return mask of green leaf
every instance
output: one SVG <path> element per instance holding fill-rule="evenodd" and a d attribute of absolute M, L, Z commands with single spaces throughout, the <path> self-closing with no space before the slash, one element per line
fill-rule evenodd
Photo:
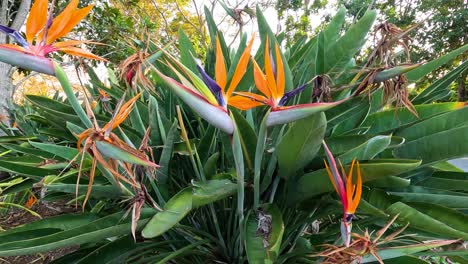
<path fill-rule="evenodd" d="M 260 201 L 260 181 L 262 165 L 262 162 L 265 150 L 265 146 L 267 137 L 267 122 L 268 116 L 270 112 L 268 111 L 265 115 L 261 122 L 258 134 L 255 153 L 254 176 L 254 209 L 258 208 Z"/>
<path fill-rule="evenodd" d="M 450 130 L 468 124 L 468 107 L 463 107 L 463 108 L 441 114 L 425 120 L 408 127 L 396 132 L 395 135 L 397 135 L 405 138 L 407 142 L 423 138 L 423 137 Z"/>
<path fill-rule="evenodd" d="M 425 76 L 429 73 L 435 70 L 446 63 L 454 59 L 468 50 L 468 44 L 467 44 L 440 57 L 436 59 L 424 64 L 413 70 L 405 74 L 409 82 L 416 82 L 420 79 Z"/>
<path fill-rule="evenodd" d="M 455 69 L 446 74 L 441 78 L 431 84 L 421 92 L 419 93 L 411 100 L 413 104 L 417 104 L 430 103 L 434 102 L 438 100 L 444 99 L 443 94 L 450 93 L 450 84 L 458 78 L 462 72 L 468 68 L 468 61 L 466 61 Z"/>
<path fill-rule="evenodd" d="M 349 150 L 338 157 L 340 161 L 344 164 L 350 163 L 353 159 L 362 160 L 368 160 L 372 159 L 377 155 L 388 147 L 391 142 L 391 136 L 375 136 L 362 144 L 354 148 Z"/>
<path fill-rule="evenodd" d="M 168 133 L 161 155 L 159 162 L 159 165 L 162 167 L 156 171 L 158 180 L 160 184 L 166 184 L 168 179 L 169 173 L 169 164 L 171 160 L 175 140 L 177 140 L 179 136 L 177 128 L 178 128 L 178 123 L 175 119 Z"/>
<path fill-rule="evenodd" d="M 123 196 L 119 189 L 114 186 L 108 185 L 104 185 L 94 184 L 92 188 L 91 197 L 100 198 L 118 198 Z M 50 191 L 60 192 L 72 194 L 76 194 L 76 184 L 72 184 L 54 183 L 55 184 L 50 184 L 46 186 L 47 190 Z M 78 185 L 78 194 L 85 194 L 88 189 L 88 185 Z"/>
<path fill-rule="evenodd" d="M 465 240 L 468 239 L 468 233 L 461 231 L 450 225 L 447 223 L 441 221 L 448 219 L 446 218 L 439 220 L 438 218 L 442 216 L 440 212 L 445 211 L 445 213 L 448 213 L 450 209 L 442 210 L 438 207 L 438 212 L 434 212 L 429 215 L 422 212 L 406 204 L 401 202 L 397 202 L 388 207 L 386 211 L 390 214 L 394 215 L 399 214 L 397 221 L 405 222 L 409 222 L 411 227 L 427 232 L 431 233 L 445 237 L 448 237 L 457 239 L 461 238 Z M 432 207 L 437 205 L 431 204 Z M 467 221 L 465 215 L 465 223 Z M 451 214 L 453 215 L 453 211 Z"/>
<path fill-rule="evenodd" d="M 395 157 L 402 158 L 418 158 L 422 159 L 422 164 L 427 165 L 434 164 L 443 161 L 460 157 L 467 156 L 468 154 L 468 125 L 465 126 L 423 137 L 409 142 L 394 150 Z"/>
<path fill-rule="evenodd" d="M 287 178 L 293 176 L 297 171 L 301 170 L 313 159 L 320 148 L 324 135 L 326 127 L 326 119 L 324 114 L 320 113 L 298 121 L 292 124 L 281 140 L 276 151 L 278 157 L 279 169 L 279 173 L 282 177 Z"/>
<path fill-rule="evenodd" d="M 57 79 L 58 79 L 62 86 L 63 90 L 67 96 L 67 99 L 70 104 L 82 122 L 87 128 L 91 128 L 93 126 L 91 121 L 84 110 L 81 106 L 78 100 L 73 91 L 71 83 L 70 83 L 66 74 L 59 64 L 55 63 L 54 62 L 54 67 Z"/>
<path fill-rule="evenodd" d="M 190 40 L 181 27 L 180 29 L 179 27 L 178 33 L 179 37 L 178 39 L 181 62 L 189 69 L 193 72 L 197 72 L 196 64 L 195 63 L 192 56 L 196 55 L 195 51 Z"/>
<path fill-rule="evenodd" d="M 363 183 L 369 181 L 384 177 L 397 175 L 403 172 L 411 170 L 419 166 L 421 162 L 418 160 L 404 160 L 396 159 L 380 160 L 376 160 L 368 161 L 369 162 L 360 164 Z M 304 175 L 299 179 L 296 185 L 296 191 L 292 197 L 295 201 L 301 201 L 326 192 L 332 191 L 333 187 L 325 169 L 321 169 Z M 349 166 L 344 166 L 346 171 L 349 171 Z"/>
<path fill-rule="evenodd" d="M 125 162 L 139 165 L 156 167 L 157 165 L 154 163 L 146 159 L 143 159 L 134 155 L 133 154 L 113 145 L 104 141 L 96 141 L 95 143 L 98 150 L 106 157 Z"/>
<path fill-rule="evenodd" d="M 55 144 L 51 144 L 35 142 L 30 142 L 31 145 L 37 148 L 42 150 L 56 155 L 67 160 L 72 160 L 78 157 L 79 152 L 76 148 L 72 148 Z M 86 155 L 89 160 L 90 156 Z"/>
<path fill-rule="evenodd" d="M 247 168 L 251 171 L 253 171 L 254 164 L 253 164 L 255 157 L 255 150 L 257 139 L 257 137 L 253 129 L 244 117 L 237 111 L 232 111 L 233 116 L 236 123 L 236 127 L 238 128 L 240 143 L 243 151 L 243 155 L 246 162 Z"/>
<path fill-rule="evenodd" d="M 22 175 L 35 179 L 39 180 L 46 176 L 56 174 L 56 171 L 31 166 L 23 165 L 16 163 L 12 162 L 0 161 L 0 171 L 5 171 L 11 173 Z"/>
<path fill-rule="evenodd" d="M 153 238 L 158 236 L 164 233 L 170 229 L 174 226 L 186 216 L 192 208 L 192 189 L 193 188 L 189 187 L 184 189 L 171 198 L 164 206 L 164 210 L 155 214 L 144 228 L 142 231 L 142 236 L 145 238 Z"/>
<path fill-rule="evenodd" d="M 284 224 L 280 210 L 273 204 L 262 205 L 261 211 L 251 211 L 247 217 L 245 229 L 245 237 L 246 239 L 245 244 L 248 261 L 253 264 L 275 263 L 275 262 L 279 255 L 279 251 L 284 231 Z M 259 221 L 265 220 L 267 218 L 271 218 L 271 223 L 269 233 L 266 240 L 258 231 Z"/>
<path fill-rule="evenodd" d="M 376 15 L 376 11 L 370 10 L 365 13 L 364 15 L 356 24 L 352 25 L 346 33 L 332 45 L 328 46 L 324 54 L 318 54 L 325 59 L 324 72 L 331 73 L 340 72 L 340 68 L 347 64 L 361 48 L 365 44 L 366 36 L 370 29 L 375 19 Z"/>
<path fill-rule="evenodd" d="M 192 198 L 192 205 L 194 208 L 208 204 L 223 199 L 232 195 L 236 192 L 237 188 L 237 184 L 233 183 L 229 180 L 225 179 L 219 180 L 212 180 L 204 182 L 194 182 L 192 183 L 194 186 Z"/>
<path fill-rule="evenodd" d="M 10 229 L 6 231 L 0 232 L 0 243 L 4 243 L 16 241 L 21 239 L 26 234 L 31 234 L 31 237 L 34 237 L 35 232 L 38 230 L 52 229 L 57 230 L 63 230 L 72 229 L 79 226 L 84 225 L 98 219 L 97 215 L 86 213 L 84 214 L 69 214 L 57 216 L 53 216 L 48 218 L 42 219 L 17 227 Z"/>
<path fill-rule="evenodd" d="M 460 209 L 468 209 L 468 195 L 461 193 L 446 191 L 442 191 L 440 190 L 414 186 L 414 187 L 401 190 L 402 191 L 392 191 L 388 193 L 397 196 L 402 197 L 404 202 L 423 202 L 432 203 L 451 208 Z"/>
<path fill-rule="evenodd" d="M 24 136 L 1 136 L 0 139 L 0 143 L 9 143 L 11 142 L 15 143 L 17 141 L 25 141 L 32 140 L 36 139 L 36 137 Z"/>
<path fill-rule="evenodd" d="M 48 235 L 44 235 L 33 238 L 25 239 L 24 240 L 20 239 L 15 241 L 4 243 L 0 242 L 0 256 L 12 256 L 29 254 L 47 251 L 62 247 L 74 245 L 80 245 L 85 243 L 94 242 L 107 238 L 130 233 L 130 218 L 123 220 L 122 219 L 124 212 L 113 214 L 91 222 Z M 139 226 L 143 225 L 154 212 L 152 209 L 143 209 L 140 217 Z"/>
<path fill-rule="evenodd" d="M 419 105 L 415 106 L 416 111 L 420 118 L 414 116 L 411 112 L 405 108 L 392 109 L 375 113 L 368 116 L 361 126 L 370 127 L 368 134 L 378 134 L 384 132 L 391 131 L 397 128 L 435 116 L 446 112 L 464 107 L 464 103 L 460 103 L 440 103 L 423 105 Z"/>

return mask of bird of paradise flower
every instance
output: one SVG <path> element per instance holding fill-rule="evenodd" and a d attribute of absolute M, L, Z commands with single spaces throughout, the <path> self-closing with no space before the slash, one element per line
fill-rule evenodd
<path fill-rule="evenodd" d="M 0 45 L 0 61 L 28 69 L 51 75 L 54 75 L 54 67 L 51 61 L 46 59 L 47 55 L 53 52 L 61 51 L 70 55 L 99 60 L 105 60 L 105 59 L 90 52 L 76 46 L 83 44 L 100 44 L 92 41 L 73 40 L 57 41 L 56 40 L 65 36 L 92 10 L 93 4 L 82 8 L 77 8 L 79 0 L 72 0 L 66 7 L 57 17 L 53 18 L 53 4 L 48 8 L 48 0 L 36 0 L 32 6 L 26 24 L 25 38 L 17 31 L 4 25 L 0 25 L 0 31 L 12 37 L 19 45 L 13 44 L 4 44 Z"/>
<path fill-rule="evenodd" d="M 335 159 L 324 140 L 323 143 L 328 162 L 325 162 L 326 170 L 331 181 L 342 203 L 343 209 L 343 218 L 341 222 L 341 229 L 342 239 L 345 245 L 349 246 L 351 238 L 352 221 L 354 217 L 354 214 L 360 202 L 362 191 L 362 179 L 360 169 L 360 165 L 358 161 L 353 160 L 349 172 L 347 176 L 342 164 L 340 162 L 341 172 L 341 176 L 337 166 Z M 357 168 L 357 176 L 356 183 L 353 183 L 353 173 L 355 163 Z"/>

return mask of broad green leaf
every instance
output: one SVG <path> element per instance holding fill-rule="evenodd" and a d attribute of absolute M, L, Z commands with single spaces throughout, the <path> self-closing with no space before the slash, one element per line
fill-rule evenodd
<path fill-rule="evenodd" d="M 67 160 L 72 160 L 79 157 L 78 156 L 79 152 L 76 148 L 72 148 L 55 144 L 51 144 L 35 142 L 30 142 L 31 145 L 37 148 L 42 150 L 56 155 Z M 90 158 L 89 155 L 86 155 L 87 158 Z"/>
<path fill-rule="evenodd" d="M 328 130 L 330 130 L 336 126 L 339 123 L 346 120 L 349 116 L 363 108 L 369 106 L 368 97 L 358 96 L 359 97 L 354 97 L 344 102 L 343 103 L 325 111 L 328 123 Z"/>
<path fill-rule="evenodd" d="M 36 137 L 20 136 L 1 136 L 0 139 L 0 143 L 8 143 L 13 142 L 13 143 L 17 141 L 25 141 L 32 140 L 36 139 Z"/>
<path fill-rule="evenodd" d="M 9 149 L 16 152 L 27 154 L 29 154 L 47 159 L 53 159 L 57 156 L 53 154 L 48 152 L 32 148 L 26 147 L 20 145 L 4 143 L 5 144 L 1 144 L 1 146 L 7 149 Z"/>
<path fill-rule="evenodd" d="M 245 118 L 237 111 L 232 111 L 233 116 L 236 123 L 236 127 L 238 128 L 240 142 L 242 147 L 244 157 L 247 167 L 250 171 L 254 171 L 255 147 L 256 147 L 257 137 L 253 129 L 249 124 Z"/>
<path fill-rule="evenodd" d="M 0 243 L 5 243 L 15 241 L 21 239 L 26 233 L 31 233 L 31 237 L 34 237 L 34 233 L 38 230 L 52 229 L 57 230 L 65 230 L 74 228 L 79 226 L 84 225 L 98 219 L 98 216 L 93 214 L 85 213 L 83 214 L 69 214 L 54 216 L 39 220 L 7 230 L 7 231 L 0 232 Z"/>
<path fill-rule="evenodd" d="M 428 165 L 468 155 L 468 125 L 463 126 L 427 136 L 409 142 L 394 150 L 394 155 L 399 158 L 417 158 L 422 159 L 422 165 Z"/>
<path fill-rule="evenodd" d="M 376 15 L 376 11 L 370 10 L 365 13 L 364 15 L 356 24 L 352 25 L 346 33 L 332 45 L 328 46 L 323 55 L 322 55 L 325 60 L 324 71 L 328 73 L 333 73 L 340 72 L 340 68 L 347 64 L 361 48 L 365 44 L 366 36 L 370 29 L 375 19 Z"/>
<path fill-rule="evenodd" d="M 195 51 L 192 45 L 192 43 L 182 28 L 179 28 L 178 32 L 178 36 L 179 36 L 178 40 L 181 62 L 189 69 L 193 72 L 197 72 L 196 64 L 195 63 L 192 56 L 196 55 Z"/>
<path fill-rule="evenodd" d="M 466 173 L 446 172 L 434 173 L 431 177 L 417 183 L 416 185 L 428 187 L 437 187 L 437 189 L 449 190 L 454 191 L 461 191 L 468 192 L 468 174 Z M 460 177 L 450 177 L 451 174 L 462 176 Z"/>
<path fill-rule="evenodd" d="M 204 182 L 191 182 L 194 186 L 192 196 L 192 205 L 194 208 L 208 204 L 225 198 L 232 195 L 236 192 L 237 188 L 237 184 L 233 183 L 229 180 L 225 179 L 219 180 L 212 180 Z"/>
<path fill-rule="evenodd" d="M 258 208 L 260 201 L 260 181 L 262 165 L 263 156 L 264 156 L 266 142 L 267 136 L 267 124 L 268 115 L 271 113 L 268 111 L 263 118 L 261 123 L 259 129 L 256 145 L 255 155 L 254 172 L 254 209 Z"/>
<path fill-rule="evenodd" d="M 171 198 L 164 206 L 164 210 L 155 214 L 147 224 L 142 231 L 142 236 L 146 238 L 151 238 L 156 237 L 164 233 L 170 229 L 174 226 L 186 216 L 192 208 L 192 189 L 193 188 L 189 187 L 184 189 Z"/>
<path fill-rule="evenodd" d="M 78 100 L 73 91 L 71 83 L 70 83 L 66 74 L 59 64 L 55 63 L 54 62 L 54 67 L 57 79 L 58 79 L 62 86 L 63 90 L 67 96 L 67 99 L 70 104 L 82 122 L 87 128 L 91 128 L 93 126 L 91 121 L 84 110 L 81 106 Z"/>
<path fill-rule="evenodd" d="M 0 171 L 5 171 L 10 173 L 17 174 L 40 180 L 43 177 L 50 175 L 56 174 L 56 171 L 52 170 L 44 169 L 36 167 L 24 165 L 12 162 L 0 161 Z"/>
<path fill-rule="evenodd" d="M 248 261 L 254 264 L 275 263 L 279 255 L 279 251 L 284 231 L 284 224 L 280 210 L 273 204 L 267 204 L 262 206 L 262 209 L 258 211 L 251 211 L 247 218 L 245 229 L 245 237 L 246 239 L 245 244 Z M 271 225 L 267 225 L 272 230 L 269 230 L 269 234 L 265 237 L 259 234 L 258 227 L 260 226 L 259 221 L 264 221 L 267 219 L 271 219 Z"/>
<path fill-rule="evenodd" d="M 444 98 L 441 95 L 445 94 L 450 91 L 450 84 L 458 78 L 462 72 L 468 68 L 468 61 L 466 61 L 459 66 L 455 69 L 446 74 L 441 78 L 431 84 L 421 92 L 419 93 L 411 100 L 413 104 L 417 104 L 430 103 Z"/>
<path fill-rule="evenodd" d="M 276 151 L 278 157 L 279 173 L 283 178 L 288 178 L 295 175 L 296 171 L 301 170 L 313 159 L 320 148 L 324 135 L 326 127 L 326 119 L 324 114 L 320 113 L 298 121 L 292 124 L 281 140 Z"/>
<path fill-rule="evenodd" d="M 391 142 L 391 136 L 375 136 L 364 143 L 354 148 L 349 150 L 338 157 L 340 161 L 344 164 L 350 163 L 353 159 L 362 160 L 368 160 L 372 159 L 377 155 L 388 147 Z"/>
<path fill-rule="evenodd" d="M 12 242 L 0 243 L 0 256 L 12 256 L 29 254 L 48 251 L 58 248 L 74 245 L 79 245 L 91 242 L 94 242 L 111 237 L 112 237 L 130 233 L 130 219 L 128 218 L 122 221 L 123 212 L 112 214 L 86 224 L 67 229 L 63 231 L 43 236 L 39 236 L 35 238 L 22 240 L 20 239 Z M 150 209 L 143 209 L 138 223 L 140 227 L 148 221 L 150 215 L 154 214 L 154 210 Z"/>
<path fill-rule="evenodd" d="M 142 244 L 136 243 L 131 236 L 127 235 L 97 248 L 82 258 L 78 259 L 74 264 L 108 264 L 115 263 L 116 260 L 124 260 L 133 250 L 143 246 Z"/>
<path fill-rule="evenodd" d="M 94 184 L 92 188 L 91 197 L 100 198 L 118 198 L 123 196 L 119 189 L 114 186 L 108 185 L 104 185 Z M 72 194 L 74 195 L 76 192 L 76 184 L 72 184 L 54 183 L 55 184 L 50 184 L 46 186 L 48 191 L 60 192 Z M 86 185 L 78 185 L 78 194 L 83 194 L 87 192 L 88 186 Z"/>
<path fill-rule="evenodd" d="M 403 202 L 423 202 L 432 203 L 451 208 L 460 209 L 468 209 L 468 195 L 461 193 L 446 191 L 421 187 L 416 187 L 404 189 L 401 191 L 391 191 L 388 193 L 401 197 Z"/>
<path fill-rule="evenodd" d="M 372 134 L 376 134 L 393 130 L 400 127 L 429 118 L 429 117 L 464 107 L 464 103 L 438 103 L 436 104 L 418 105 L 414 107 L 419 116 L 419 118 L 410 113 L 406 108 L 391 109 L 375 113 L 368 116 L 361 126 L 370 126 L 368 133 Z"/>
<path fill-rule="evenodd" d="M 416 82 L 420 79 L 425 76 L 429 73 L 435 70 L 446 63 L 454 59 L 468 50 L 468 44 L 467 44 L 440 57 L 436 59 L 424 64 L 413 70 L 405 74 L 409 82 Z"/>
<path fill-rule="evenodd" d="M 369 113 L 370 108 L 370 104 L 366 104 L 366 105 L 361 107 L 353 112 L 348 114 L 346 119 L 334 126 L 333 129 L 332 135 L 334 136 L 348 134 L 353 134 L 349 131 L 353 131 L 353 129 L 359 128 L 359 126 L 365 119 Z"/>
<path fill-rule="evenodd" d="M 458 239 L 468 239 L 468 233 L 462 231 L 457 229 L 442 221 L 448 219 L 438 220 L 439 217 L 435 218 L 416 209 L 406 204 L 401 202 L 397 202 L 388 207 L 386 211 L 390 214 L 394 215 L 399 214 L 398 221 L 405 222 L 409 222 L 411 227 L 427 232 L 442 236 L 447 237 Z"/>
<path fill-rule="evenodd" d="M 366 163 L 361 163 L 360 167 L 361 167 L 362 180 L 365 182 L 389 176 L 397 175 L 403 172 L 411 170 L 419 166 L 421 162 L 417 160 L 391 159 L 386 160 L 373 160 Z M 326 192 L 332 191 L 333 187 L 325 169 L 321 169 L 304 175 L 300 178 L 296 184 L 295 192 L 292 198 L 297 201 L 301 201 Z M 349 171 L 349 166 L 344 166 L 346 171 Z"/>
<path fill-rule="evenodd" d="M 405 141 L 408 142 L 441 132 L 442 132 L 458 127 L 468 124 L 468 107 L 463 107 L 463 108 L 441 114 L 425 120 L 408 127 L 396 132 L 395 135 L 403 137 L 407 140 Z"/>
<path fill-rule="evenodd" d="M 96 141 L 95 143 L 98 150 L 106 157 L 121 161 L 139 165 L 156 167 L 157 165 L 150 161 L 146 159 L 143 159 L 134 155 L 133 154 L 113 145 L 104 141 Z"/>
<path fill-rule="evenodd" d="M 167 135 L 163 149 L 161 155 L 159 162 L 159 165 L 162 167 L 156 171 L 157 177 L 159 181 L 160 184 L 166 184 L 169 176 L 169 166 L 172 155 L 175 139 L 176 141 L 179 137 L 178 130 L 177 131 L 178 125 L 177 119 L 176 121 L 175 119 Z"/>

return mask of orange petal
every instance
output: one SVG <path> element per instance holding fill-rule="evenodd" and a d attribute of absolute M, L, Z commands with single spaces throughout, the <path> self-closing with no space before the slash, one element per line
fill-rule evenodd
<path fill-rule="evenodd" d="M 1 43 L 0 48 L 3 47 L 16 50 L 19 51 L 27 53 L 31 53 L 29 51 L 20 46 L 12 44 L 2 44 Z"/>
<path fill-rule="evenodd" d="M 353 190 L 354 188 L 352 182 L 353 175 L 353 171 L 355 160 L 353 160 L 350 168 L 349 173 L 346 180 L 346 189 L 348 204 L 352 205 Z M 347 174 L 342 174 L 345 175 Z"/>
<path fill-rule="evenodd" d="M 271 93 L 267 83 L 266 78 L 262 71 L 255 60 L 253 59 L 252 58 L 252 62 L 254 66 L 254 78 L 257 89 L 265 95 L 266 97 L 271 98 Z"/>
<path fill-rule="evenodd" d="M 225 87 L 227 82 L 226 69 L 223 52 L 222 51 L 220 43 L 218 36 L 216 38 L 216 52 L 215 73 L 215 78 L 216 82 L 220 87 L 223 92 L 225 91 Z"/>
<path fill-rule="evenodd" d="M 277 63 L 276 66 L 277 77 L 276 75 L 277 89 L 278 95 L 280 98 L 283 97 L 285 88 L 285 82 L 284 69 L 280 51 L 278 46 L 277 43 L 275 46 L 276 58 Z"/>
<path fill-rule="evenodd" d="M 251 49 L 253 44 L 255 35 L 253 35 L 248 45 L 241 56 L 235 70 L 225 97 L 229 98 L 243 77 L 246 71 L 250 56 Z"/>
<path fill-rule="evenodd" d="M 68 33 L 90 12 L 94 5 L 90 5 L 83 8 L 77 10 L 73 10 L 70 19 L 59 17 L 67 11 L 68 15 L 68 6 L 54 21 L 49 31 L 46 42 L 47 44 L 51 44 L 53 42 L 57 39 L 64 36 Z M 56 23 L 57 24 L 56 28 L 52 28 Z M 63 23 L 63 25 L 59 25 L 58 23 Z M 72 1 L 69 6 L 74 2 Z"/>
<path fill-rule="evenodd" d="M 91 41 L 73 40 L 66 40 L 68 41 L 57 42 L 52 45 L 57 48 L 58 48 L 74 46 L 84 44 L 90 44 L 101 45 L 105 45 L 105 44 L 97 42 Z"/>
<path fill-rule="evenodd" d="M 262 103 L 247 97 L 239 96 L 231 96 L 229 100 L 229 105 L 233 106 L 241 110 L 247 110 L 263 105 Z"/>
<path fill-rule="evenodd" d="M 277 87 L 273 70 L 272 65 L 270 60 L 269 43 L 268 36 L 265 43 L 265 47 L 264 58 L 265 62 L 264 64 L 267 82 L 268 82 L 268 86 L 270 89 L 272 96 L 275 101 L 280 99 L 280 95 L 279 95 L 276 87 Z"/>
<path fill-rule="evenodd" d="M 60 33 L 67 25 L 70 20 L 73 16 L 73 14 L 77 8 L 79 0 L 71 0 L 70 2 L 65 8 L 58 16 L 54 18 L 50 28 L 49 27 L 47 39 L 47 44 L 51 43 L 58 38 L 59 37 L 57 37 Z M 49 39 L 51 39 L 50 43 Z"/>
<path fill-rule="evenodd" d="M 134 97 L 132 98 L 124 104 L 121 107 L 118 111 L 118 112 L 111 121 L 108 122 L 103 128 L 103 130 L 108 130 L 109 128 L 112 130 L 116 128 L 118 126 L 127 118 L 129 114 L 132 110 L 137 99 L 140 97 L 141 93 L 139 93 Z"/>
<path fill-rule="evenodd" d="M 84 50 L 80 48 L 74 47 L 62 47 L 64 48 L 59 48 L 58 50 L 74 56 L 78 56 L 96 60 L 107 61 L 106 59 L 96 55 L 88 51 Z"/>
<path fill-rule="evenodd" d="M 353 207 L 354 211 L 356 210 L 358 206 L 361 199 L 362 191 L 362 179 L 359 162 L 357 162 L 357 181 L 356 186 L 357 186 L 355 194 L 353 198 Z"/>
<path fill-rule="evenodd" d="M 32 6 L 26 23 L 26 37 L 28 42 L 31 44 L 34 38 L 46 25 L 48 17 L 48 0 L 36 0 Z"/>
<path fill-rule="evenodd" d="M 339 194 L 339 192 L 337 188 L 336 184 L 334 180 L 334 178 L 330 169 L 326 161 L 324 160 L 325 167 L 327 172 L 327 174 L 336 192 Z"/>

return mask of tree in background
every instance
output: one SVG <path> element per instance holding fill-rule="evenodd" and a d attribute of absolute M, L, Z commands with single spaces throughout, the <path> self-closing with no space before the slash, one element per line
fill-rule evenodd
<path fill-rule="evenodd" d="M 87 20 L 78 31 L 84 30 L 87 39 L 92 39 L 107 45 L 99 45 L 94 47 L 93 52 L 108 59 L 111 63 L 118 64 L 134 53 L 133 49 L 138 49 L 137 45 L 133 40 L 144 39 L 150 39 L 163 45 L 176 40 L 179 28 L 183 29 L 193 42 L 202 44 L 195 47 L 197 53 L 203 54 L 206 46 L 206 36 L 203 19 L 199 12 L 200 7 L 196 5 L 196 1 L 191 2 L 186 0 L 171 1 L 157 0 L 132 0 L 128 1 L 118 0 L 114 0 L 107 2 L 101 2 L 96 5 L 91 16 Z M 141 48 L 146 43 L 139 43 Z"/>
<path fill-rule="evenodd" d="M 1 4 L 0 15 L 0 25 L 7 25 L 11 28 L 17 30 L 21 28 L 25 20 L 29 10 L 31 4 L 31 0 L 2 0 Z M 14 69 L 11 65 L 0 62 L 0 116 L 6 117 L 8 114 L 9 102 L 13 95 L 14 89 L 11 77 Z M 5 34 L 0 34 L 0 44 L 10 43 L 11 39 Z M 0 122 L 8 120 L 6 118 L 2 118 Z"/>
<path fill-rule="evenodd" d="M 278 13 L 278 20 L 285 20 L 285 26 L 284 30 L 288 46 L 302 36 L 306 35 L 310 36 L 315 34 L 322 26 L 330 20 L 330 12 L 326 11 L 341 6 L 347 7 L 348 25 L 361 17 L 370 6 L 379 11 L 378 18 L 381 22 L 385 20 L 400 28 L 405 29 L 417 23 L 422 24 L 409 35 L 413 38 L 411 57 L 413 61 L 431 60 L 456 48 L 467 44 L 468 28 L 465 23 L 468 19 L 468 2 L 461 0 L 410 0 L 384 0 L 339 0 L 335 3 L 330 3 L 326 0 L 278 0 L 275 7 Z M 453 68 L 466 58 L 466 54 L 441 68 L 423 80 L 418 87 L 424 87 L 438 76 L 441 72 L 445 72 Z M 467 101 L 466 80 L 466 70 L 457 81 L 458 101 Z M 310 28 L 310 22 L 311 16 L 317 16 L 321 14 L 322 24 L 316 28 Z"/>

